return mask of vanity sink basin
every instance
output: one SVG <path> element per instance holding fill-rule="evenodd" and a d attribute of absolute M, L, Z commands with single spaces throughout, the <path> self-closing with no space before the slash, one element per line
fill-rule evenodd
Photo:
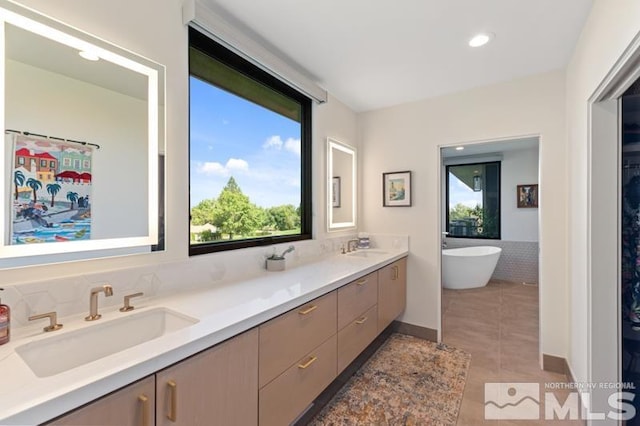
<path fill-rule="evenodd" d="M 198 320 L 165 308 L 158 308 L 146 311 L 92 325 L 78 330 L 51 336 L 44 339 L 28 343 L 16 348 L 18 354 L 38 377 L 48 377 L 74 368 L 110 355 L 194 324 L 198 322 Z"/>
<path fill-rule="evenodd" d="M 363 250 L 356 251 L 349 253 L 347 253 L 348 256 L 359 257 L 367 257 L 383 255 L 388 253 L 388 252 L 380 250 L 363 249 Z"/>

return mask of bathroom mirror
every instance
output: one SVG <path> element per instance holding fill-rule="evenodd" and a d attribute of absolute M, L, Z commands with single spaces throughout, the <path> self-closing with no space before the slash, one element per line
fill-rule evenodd
<path fill-rule="evenodd" d="M 328 137 L 327 142 L 327 209 L 328 231 L 336 231 L 356 227 L 357 184 L 356 149 L 348 145 Z"/>
<path fill-rule="evenodd" d="M 4 101 L 0 109 L 5 145 L 0 152 L 0 185 L 3 195 L 3 205 L 0 211 L 0 268 L 5 268 L 63 261 L 156 251 L 164 248 L 164 182 L 164 69 L 161 65 L 35 12 L 3 0 L 0 4 L 0 74 L 0 93 Z"/>

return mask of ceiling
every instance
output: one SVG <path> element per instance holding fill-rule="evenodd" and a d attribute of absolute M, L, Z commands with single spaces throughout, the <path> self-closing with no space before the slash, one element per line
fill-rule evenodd
<path fill-rule="evenodd" d="M 74 79 L 98 86 L 146 101 L 148 94 L 148 87 L 147 76 L 133 71 L 105 60 L 94 61 L 88 61 L 80 57 L 77 50 L 66 45 L 10 24 L 6 24 L 5 28 L 6 50 L 6 58 Z"/>
<path fill-rule="evenodd" d="M 566 67 L 592 4 L 592 0 L 405 0 L 395 2 L 380 0 L 267 0 L 206 0 L 218 13 L 283 58 L 291 61 L 304 70 L 333 95 L 358 112 L 434 97 Z M 467 43 L 470 37 L 479 32 L 493 32 L 495 36 L 491 43 L 479 48 L 470 48 Z"/>
<path fill-rule="evenodd" d="M 443 159 L 456 157 L 488 156 L 501 154 L 507 151 L 529 150 L 538 148 L 539 141 L 539 137 L 524 137 L 524 138 L 484 142 L 480 143 L 462 144 L 464 149 L 458 150 L 456 146 L 445 147 L 441 148 L 441 155 Z"/>

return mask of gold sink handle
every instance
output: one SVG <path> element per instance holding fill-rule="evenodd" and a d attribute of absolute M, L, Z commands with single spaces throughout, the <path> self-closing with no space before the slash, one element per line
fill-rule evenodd
<path fill-rule="evenodd" d="M 55 331 L 61 329 L 64 325 L 57 323 L 57 314 L 54 310 L 54 312 L 45 313 L 37 315 L 31 316 L 28 318 L 30 322 L 31 321 L 39 319 L 49 318 L 50 322 L 50 325 L 43 328 L 43 331 L 48 332 Z"/>
<path fill-rule="evenodd" d="M 139 292 L 137 293 L 136 293 L 124 296 L 124 306 L 118 310 L 122 312 L 127 312 L 132 310 L 136 308 L 130 304 L 130 299 L 137 297 L 143 296 L 144 294 L 143 292 Z"/>

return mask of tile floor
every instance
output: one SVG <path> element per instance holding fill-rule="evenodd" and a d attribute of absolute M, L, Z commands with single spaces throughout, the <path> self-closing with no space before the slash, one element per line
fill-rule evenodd
<path fill-rule="evenodd" d="M 538 359 L 538 329 L 539 325 L 538 302 L 538 287 L 501 281 L 491 281 L 486 287 L 478 289 L 460 290 L 443 290 L 442 304 L 443 320 L 443 342 L 450 345 L 470 352 L 472 357 L 458 420 L 458 426 L 485 424 L 513 425 L 538 424 L 564 424 L 581 425 L 582 421 L 558 420 L 542 420 L 484 421 L 484 383 L 501 382 L 538 382 L 543 393 L 546 383 L 566 382 L 566 375 L 541 370 Z M 570 390 L 554 391 L 558 401 L 563 404 Z M 541 418 L 544 418 L 544 408 L 541 402 Z"/>

